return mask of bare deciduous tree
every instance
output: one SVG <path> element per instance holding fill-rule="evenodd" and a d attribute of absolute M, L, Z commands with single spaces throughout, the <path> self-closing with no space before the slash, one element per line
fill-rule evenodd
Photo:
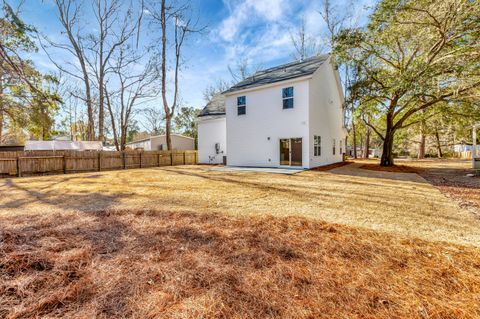
<path fill-rule="evenodd" d="M 72 92 L 75 96 L 86 104 L 88 116 L 88 139 L 95 140 L 95 122 L 94 115 L 96 109 L 98 112 L 97 125 L 98 129 L 97 140 L 104 141 L 105 114 L 105 84 L 109 70 L 109 63 L 114 53 L 126 44 L 128 40 L 134 40 L 135 34 L 138 37 L 143 15 L 143 0 L 136 16 L 132 4 L 126 8 L 121 0 L 93 0 L 91 14 L 94 18 L 95 24 L 94 32 L 87 33 L 84 26 L 80 24 L 82 12 L 84 15 L 88 8 L 82 7 L 76 0 L 55 0 L 57 14 L 67 40 L 66 42 L 53 41 L 43 36 L 43 40 L 52 48 L 66 51 L 75 57 L 75 62 L 67 61 L 59 61 L 52 56 L 50 50 L 44 45 L 45 51 L 58 69 L 84 84 L 84 93 Z"/>
<path fill-rule="evenodd" d="M 213 85 L 207 86 L 204 91 L 203 94 L 204 99 L 207 103 L 211 101 L 214 96 L 219 94 L 227 90 L 231 85 L 232 84 L 228 82 L 223 80 L 219 80 Z"/>
<path fill-rule="evenodd" d="M 167 4 L 167 0 L 162 0 L 158 3 L 152 0 L 148 9 L 155 25 L 160 25 L 161 35 L 160 69 L 161 75 L 161 93 L 165 116 L 165 127 L 167 147 L 170 151 L 172 148 L 171 138 L 172 124 L 172 119 L 178 106 L 179 94 L 179 79 L 180 67 L 183 56 L 183 48 L 186 40 L 191 34 L 200 32 L 204 29 L 197 26 L 198 22 L 194 22 L 190 16 L 190 9 L 188 5 L 177 5 L 174 3 Z M 172 100 L 170 104 L 167 95 L 167 70 L 168 64 L 167 47 L 168 49 L 167 37 L 172 33 L 173 41 L 173 81 Z M 169 25 L 173 25 L 173 32 L 169 32 Z"/>
<path fill-rule="evenodd" d="M 290 38 L 295 50 L 295 51 L 292 55 L 295 60 L 303 60 L 309 57 L 320 53 L 321 51 L 320 47 L 315 38 L 307 34 L 305 17 L 301 17 L 300 24 L 296 30 L 290 32 Z"/>
<path fill-rule="evenodd" d="M 93 4 L 93 11 L 98 28 L 98 34 L 90 34 L 88 38 L 90 41 L 90 49 L 95 60 L 91 66 L 94 71 L 97 82 L 98 94 L 98 140 L 104 141 L 104 129 L 105 121 L 104 117 L 105 103 L 105 83 L 107 75 L 109 71 L 108 64 L 114 53 L 120 49 L 129 40 L 138 34 L 142 20 L 143 14 L 143 4 L 138 12 L 138 17 L 134 16 L 133 8 L 129 7 L 124 15 L 121 14 L 121 9 L 122 1 L 116 0 L 95 0 Z"/>
<path fill-rule="evenodd" d="M 344 28 L 355 26 L 358 22 L 353 17 L 353 12 L 355 5 L 352 1 L 348 1 L 341 9 L 333 4 L 331 0 L 322 0 L 321 8 L 318 12 L 325 23 L 327 32 L 326 35 L 327 40 L 326 43 L 330 51 L 334 51 L 336 45 L 337 37 Z M 343 61 L 342 65 L 338 65 L 341 75 L 341 79 L 343 83 L 344 95 L 346 99 L 346 103 L 344 106 L 344 112 L 345 126 L 350 121 L 353 138 L 352 139 L 353 154 L 354 158 L 357 158 L 357 147 L 356 124 L 354 118 L 355 111 L 358 105 L 356 96 L 352 95 L 349 89 L 357 75 L 356 66 L 349 61 Z M 368 128 L 364 148 L 364 152 L 369 149 L 370 137 L 370 132 Z M 363 155 L 368 157 L 368 151 Z"/>
<path fill-rule="evenodd" d="M 141 71 L 135 71 L 139 66 L 136 61 L 142 60 L 142 56 L 138 54 L 133 50 L 128 47 L 122 46 L 119 51 L 118 55 L 115 56 L 115 63 L 110 66 L 112 73 L 116 76 L 110 80 L 117 82 L 119 87 L 114 91 L 110 91 L 106 82 L 104 88 L 106 99 L 106 103 L 110 116 L 114 141 L 117 150 L 124 150 L 126 145 L 128 131 L 135 111 L 135 107 L 158 94 L 155 88 L 159 77 L 157 68 L 153 60 L 148 61 Z"/>
<path fill-rule="evenodd" d="M 144 120 L 141 123 L 150 135 L 157 135 L 165 133 L 164 126 L 165 117 L 164 114 L 163 109 L 152 106 L 144 108 L 140 111 L 143 115 Z"/>
<path fill-rule="evenodd" d="M 88 69 L 87 49 L 85 44 L 85 40 L 81 32 L 83 27 L 80 23 L 81 5 L 73 0 L 55 0 L 55 6 L 60 24 L 67 39 L 64 43 L 52 41 L 46 37 L 42 37 L 50 47 L 63 50 L 69 52 L 75 59 L 77 63 L 73 63 L 69 61 L 59 61 L 50 55 L 48 50 L 40 40 L 42 46 L 49 57 L 50 61 L 62 72 L 83 83 L 84 87 L 83 95 L 75 96 L 86 103 L 88 120 L 87 129 L 87 137 L 90 141 L 95 139 L 94 100 L 93 102 L 92 82 L 91 75 Z"/>
<path fill-rule="evenodd" d="M 255 65 L 251 65 L 248 59 L 246 58 L 242 58 L 244 59 L 238 59 L 233 67 L 229 65 L 228 68 L 230 74 L 234 82 L 239 82 L 251 76 L 257 72 L 258 71 L 262 69 L 262 65 L 260 64 Z"/>

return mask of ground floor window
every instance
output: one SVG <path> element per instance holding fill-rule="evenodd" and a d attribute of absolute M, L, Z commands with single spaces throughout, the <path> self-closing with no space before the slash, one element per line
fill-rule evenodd
<path fill-rule="evenodd" d="M 333 147 L 332 152 L 333 150 L 333 155 L 335 155 L 336 151 L 336 141 L 337 140 L 333 139 Z"/>
<path fill-rule="evenodd" d="M 314 139 L 314 156 L 321 156 L 321 136 L 316 136 L 315 134 Z"/>

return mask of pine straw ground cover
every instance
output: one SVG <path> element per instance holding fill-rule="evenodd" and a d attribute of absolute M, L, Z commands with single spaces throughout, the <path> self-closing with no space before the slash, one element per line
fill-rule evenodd
<path fill-rule="evenodd" d="M 480 249 L 444 243 L 402 239 L 396 236 L 298 217 L 249 217 L 147 210 L 23 214 L 1 218 L 0 275 L 0 318 L 64 317 L 69 318 L 355 318 L 480 318 Z"/>

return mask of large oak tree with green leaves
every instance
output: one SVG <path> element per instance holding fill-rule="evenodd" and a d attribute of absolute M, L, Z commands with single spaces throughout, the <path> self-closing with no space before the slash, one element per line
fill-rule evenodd
<path fill-rule="evenodd" d="M 24 23 L 16 11 L 4 0 L 0 10 L 0 143 L 2 143 L 2 135 L 5 123 L 9 123 L 10 129 L 18 127 L 27 129 L 32 137 L 42 139 L 50 138 L 52 131 L 54 114 L 60 102 L 60 98 L 55 90 L 57 79 L 50 75 L 41 74 L 35 67 L 32 61 L 23 57 L 29 53 L 35 52 L 37 48 L 33 39 L 36 32 L 35 28 Z"/>
<path fill-rule="evenodd" d="M 377 6 L 371 16 L 371 20 L 366 28 L 344 30 L 338 37 L 335 51 L 340 60 L 353 61 L 357 66 L 358 79 L 350 88 L 359 100 L 360 106 L 359 110 L 363 118 L 376 119 L 365 122 L 383 140 L 382 166 L 393 166 L 393 145 L 396 132 L 421 120 L 421 113 L 447 103 L 451 103 L 468 98 L 479 99 L 475 93 L 480 84 L 480 7 L 477 1 L 465 0 L 383 0 Z"/>

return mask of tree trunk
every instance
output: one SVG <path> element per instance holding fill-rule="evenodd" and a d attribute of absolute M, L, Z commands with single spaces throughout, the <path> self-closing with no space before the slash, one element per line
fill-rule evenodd
<path fill-rule="evenodd" d="M 120 147 L 121 151 L 124 151 L 126 148 L 126 142 L 128 130 L 128 126 L 122 126 L 121 132 L 120 143 Z"/>
<path fill-rule="evenodd" d="M 420 141 L 418 155 L 418 159 L 424 159 L 425 157 L 425 151 L 426 137 L 424 133 L 422 132 L 420 137 Z"/>
<path fill-rule="evenodd" d="M 167 148 L 168 150 L 172 150 L 171 137 L 171 118 L 170 114 L 167 114 L 165 118 L 166 122 L 166 138 Z"/>
<path fill-rule="evenodd" d="M 393 145 L 394 135 L 395 131 L 393 127 L 393 115 L 389 113 L 388 115 L 387 113 L 386 126 L 386 130 L 383 142 L 383 151 L 382 153 L 380 166 L 393 166 L 394 164 L 393 151 Z"/>
<path fill-rule="evenodd" d="M 383 152 L 382 154 L 380 166 L 392 166 L 394 165 L 393 154 L 393 136 L 394 136 L 393 132 L 387 132 L 385 138 L 383 145 Z"/>
<path fill-rule="evenodd" d="M 353 119 L 352 121 L 352 125 L 353 139 L 353 155 L 354 159 L 357 159 L 357 149 L 356 132 L 356 127 Z"/>
<path fill-rule="evenodd" d="M 437 131 L 436 129 L 435 134 L 437 149 L 437 154 L 438 158 L 442 158 L 443 156 L 443 154 L 441 146 L 440 138 L 438 130 Z"/>
<path fill-rule="evenodd" d="M 4 123 L 3 106 L 1 104 L 2 102 L 0 101 L 0 145 L 2 142 L 3 124 Z"/>
<path fill-rule="evenodd" d="M 87 131 L 87 139 L 92 142 L 95 138 L 95 127 L 94 122 L 93 105 L 91 95 L 91 91 L 90 84 L 85 64 L 81 62 L 82 68 L 84 71 L 84 76 L 85 92 L 86 96 L 87 112 L 88 116 Z"/>
<path fill-rule="evenodd" d="M 359 134 L 359 139 L 360 143 L 359 148 L 361 150 L 360 152 L 360 156 L 363 157 L 363 144 L 364 140 L 362 134 Z"/>
<path fill-rule="evenodd" d="M 166 4 L 165 0 L 162 0 L 161 5 L 161 22 L 162 38 L 161 42 L 162 44 L 161 63 L 162 85 L 162 97 L 165 114 L 166 128 L 166 135 L 167 149 L 171 151 L 171 141 L 170 137 L 171 129 L 171 113 L 170 109 L 168 105 L 166 94 L 166 48 L 167 44 L 166 37 L 166 29 L 167 25 L 166 12 Z"/>
<path fill-rule="evenodd" d="M 366 159 L 370 158 L 369 157 L 369 153 L 370 139 L 370 130 L 371 129 L 367 128 L 365 139 L 365 141 L 363 153 L 363 157 Z"/>
<path fill-rule="evenodd" d="M 4 113 L 3 96 L 3 78 L 0 77 L 0 145 L 2 142 L 2 138 L 4 119 Z"/>
<path fill-rule="evenodd" d="M 103 85 L 104 79 L 102 74 L 100 74 L 99 85 L 99 98 L 98 129 L 98 141 L 101 141 L 103 144 L 104 138 L 104 92 Z M 102 70 L 100 70 L 100 72 L 105 72 Z"/>

